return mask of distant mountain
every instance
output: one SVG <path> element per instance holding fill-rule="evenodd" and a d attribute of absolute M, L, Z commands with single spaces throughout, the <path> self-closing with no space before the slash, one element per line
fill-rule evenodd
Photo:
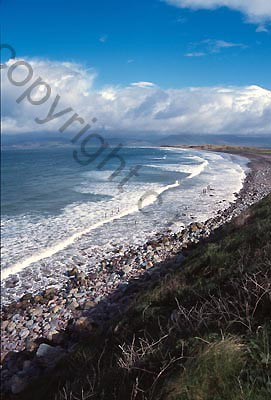
<path fill-rule="evenodd" d="M 180 134 L 178 135 L 172 135 L 161 138 L 158 142 L 161 145 L 175 145 L 182 144 L 193 145 L 197 145 L 212 143 L 210 144 L 229 145 L 248 146 L 267 147 L 271 147 L 271 135 L 261 136 L 222 135 L 206 134 Z"/>
<path fill-rule="evenodd" d="M 230 145 L 246 146 L 271 147 L 271 135 L 259 136 L 224 135 L 204 134 L 188 134 L 188 133 L 166 136 L 162 136 L 154 132 L 151 133 L 141 134 L 139 138 L 136 132 L 110 132 L 102 130 L 98 130 L 90 133 L 95 133 L 99 135 L 111 146 L 116 146 L 120 144 L 124 146 L 147 146 L 152 145 L 156 146 L 165 145 L 201 145 L 205 144 Z M 31 132 L 33 133 L 19 134 L 15 135 L 7 134 L 2 135 L 1 143 L 3 148 L 28 148 L 51 147 L 75 147 L 71 140 L 76 134 L 72 133 L 62 134 L 58 132 Z M 93 139 L 89 142 L 89 146 L 99 146 L 102 141 Z M 82 138 L 78 140 L 78 145 L 87 135 L 86 133 Z"/>

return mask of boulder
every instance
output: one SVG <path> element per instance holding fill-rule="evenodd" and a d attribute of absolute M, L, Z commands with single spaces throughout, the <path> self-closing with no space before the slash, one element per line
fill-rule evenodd
<path fill-rule="evenodd" d="M 39 347 L 36 353 L 36 356 L 40 364 L 45 367 L 51 368 L 55 366 L 57 362 L 61 360 L 66 354 L 65 350 L 59 346 L 54 347 L 44 343 L 42 343 Z"/>
<path fill-rule="evenodd" d="M 19 281 L 19 278 L 15 275 L 11 275 L 5 283 L 5 287 L 8 288 L 14 288 Z"/>
<path fill-rule="evenodd" d="M 86 333 L 86 334 L 93 330 L 93 321 L 88 317 L 81 317 L 77 319 L 74 324 L 74 329 L 79 333 Z"/>
<path fill-rule="evenodd" d="M 22 392 L 27 386 L 28 385 L 28 381 L 24 378 L 20 377 L 17 375 L 13 375 L 10 381 L 10 386 L 12 394 L 18 394 Z"/>
<path fill-rule="evenodd" d="M 21 302 L 26 301 L 31 301 L 33 298 L 32 294 L 28 293 L 24 295 L 23 295 L 20 300 Z"/>

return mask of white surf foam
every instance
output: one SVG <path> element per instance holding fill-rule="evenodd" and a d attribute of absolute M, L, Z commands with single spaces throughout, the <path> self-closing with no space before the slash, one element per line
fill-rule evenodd
<path fill-rule="evenodd" d="M 18 273 L 31 264 L 50 257 L 69 246 L 77 239 L 93 230 L 98 228 L 106 224 L 114 221 L 128 215 L 139 211 L 139 204 L 140 202 L 140 209 L 144 208 L 154 203 L 159 195 L 168 190 L 176 187 L 181 184 L 177 181 L 173 184 L 169 185 L 155 189 L 150 190 L 140 198 L 141 201 L 136 204 L 116 214 L 102 220 L 80 231 L 75 233 L 69 237 L 55 245 L 29 257 L 22 261 L 2 270 L 1 273 L 2 279 L 6 279 L 9 275 Z"/>
<path fill-rule="evenodd" d="M 63 214 L 33 222 L 29 216 L 22 217 L 11 223 L 12 230 L 5 245 L 7 260 L 13 260 L 13 264 L 2 270 L 2 279 L 6 278 L 11 274 L 19 272 L 31 264 L 32 271 L 38 271 L 41 264 L 46 263 L 50 268 L 54 268 L 58 259 L 64 272 L 68 254 L 77 254 L 77 248 L 82 244 L 92 252 L 94 246 L 101 246 L 103 252 L 104 245 L 112 240 L 116 243 L 136 243 L 141 241 L 154 230 L 160 231 L 164 226 L 166 220 L 176 220 L 176 230 L 181 222 L 176 219 L 174 214 L 184 206 L 189 206 L 186 219 L 192 214 L 198 220 L 210 218 L 217 209 L 221 209 L 221 205 L 215 205 L 220 201 L 226 199 L 225 206 L 234 200 L 233 193 L 240 190 L 245 175 L 244 169 L 228 156 L 217 155 L 213 153 L 197 152 L 193 155 L 177 151 L 184 158 L 201 162 L 200 164 L 185 165 L 181 164 L 152 165 L 156 168 L 165 167 L 167 171 L 182 172 L 189 174 L 182 183 L 176 182 L 171 185 L 157 188 L 157 184 L 149 184 L 144 185 L 132 183 L 122 195 L 118 197 L 118 190 L 115 182 L 104 182 L 111 171 L 98 173 L 101 182 L 97 185 L 90 178 L 94 175 L 88 172 L 84 184 L 75 189 L 84 193 L 93 193 L 108 196 L 109 200 L 90 203 L 71 204 L 63 209 Z M 138 213 L 138 205 L 135 200 L 147 192 L 150 196 L 145 196 L 141 206 L 143 208 L 153 204 L 159 195 L 166 191 L 162 204 L 150 208 L 150 216 L 145 218 L 143 213 Z M 214 197 L 201 197 L 202 189 L 209 184 L 216 189 L 212 193 Z M 198 175 L 202 176 L 191 184 L 188 179 Z M 128 216 L 137 211 L 137 216 Z M 176 190 L 167 190 L 171 188 L 176 188 Z M 133 224 L 137 219 L 137 226 Z M 176 154 L 173 159 L 176 163 Z M 25 259 L 20 256 L 24 253 Z M 167 213 L 172 214 L 172 219 Z M 115 224 L 109 224 L 118 220 Z M 11 221 L 7 221 L 9 227 Z M 176 186 L 181 186 L 179 190 Z"/>
<path fill-rule="evenodd" d="M 158 168 L 164 171 L 168 171 L 175 172 L 186 173 L 190 175 L 186 178 L 189 179 L 201 174 L 209 164 L 208 160 L 204 160 L 201 164 L 187 165 L 181 164 L 156 165 L 154 164 L 147 165 L 147 167 L 156 168 Z"/>

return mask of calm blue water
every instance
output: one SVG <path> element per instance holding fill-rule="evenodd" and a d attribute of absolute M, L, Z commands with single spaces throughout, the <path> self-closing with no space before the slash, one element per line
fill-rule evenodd
<path fill-rule="evenodd" d="M 2 277 L 6 278 L 10 273 L 31 271 L 42 276 L 42 268 L 57 268 L 59 274 L 63 273 L 71 258 L 84 248 L 93 253 L 93 262 L 116 244 L 139 244 L 158 231 L 168 228 L 177 231 L 185 224 L 190 223 L 193 219 L 202 220 L 209 218 L 221 207 L 221 200 L 225 208 L 234 198 L 233 193 L 241 189 L 246 160 L 239 157 L 203 152 L 161 148 L 123 148 L 118 152 L 123 164 L 121 172 L 110 181 L 110 176 L 120 167 L 120 158 L 110 158 L 102 168 L 98 168 L 100 163 L 105 160 L 114 147 L 111 147 L 86 167 L 79 164 L 73 158 L 71 148 L 58 148 L 27 150 L 3 150 L 2 158 Z M 120 191 L 119 183 L 127 178 L 130 169 L 140 165 L 136 176 L 131 176 Z M 201 193 L 209 185 L 215 189 L 212 196 L 205 196 Z M 93 153 L 97 150 L 91 149 Z"/>
<path fill-rule="evenodd" d="M 112 173 L 120 167 L 120 160 L 114 156 L 109 159 L 103 168 L 98 168 L 99 164 L 108 157 L 112 149 L 106 152 L 87 166 L 81 166 L 73 157 L 71 149 L 29 150 L 7 150 L 3 152 L 2 165 L 2 215 L 11 216 L 27 214 L 38 215 L 52 215 L 61 213 L 65 206 L 74 203 L 97 202 L 109 200 L 115 195 L 108 190 L 111 186 L 109 179 Z M 185 175 L 179 172 L 173 173 L 167 173 L 147 166 L 149 162 L 158 165 L 162 165 L 165 157 L 169 165 L 181 161 L 179 154 L 176 161 L 176 153 L 144 148 L 137 149 L 124 148 L 117 153 L 125 164 L 121 173 L 112 180 L 115 187 L 128 175 L 131 167 L 138 165 L 142 166 L 138 172 L 138 176 L 134 176 L 126 183 L 126 187 L 131 184 L 144 185 L 149 183 L 158 184 L 169 184 Z M 108 188 L 104 187 L 104 194 L 96 193 L 96 187 L 103 186 L 108 180 Z M 194 160 L 185 159 L 186 164 L 195 164 Z M 93 192 L 88 190 L 90 186 L 94 188 Z M 90 149 L 94 154 L 97 149 Z"/>

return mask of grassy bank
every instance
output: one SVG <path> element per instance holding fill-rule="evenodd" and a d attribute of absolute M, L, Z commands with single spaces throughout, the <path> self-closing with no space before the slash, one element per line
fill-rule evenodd
<path fill-rule="evenodd" d="M 164 147 L 176 147 L 200 150 L 209 151 L 217 151 L 233 153 L 240 154 L 244 153 L 265 155 L 270 155 L 271 153 L 271 149 L 269 148 L 265 148 L 249 147 L 241 146 L 221 145 L 206 144 L 204 145 L 179 145 L 161 146 Z"/>
<path fill-rule="evenodd" d="M 141 400 L 266 400 L 271 398 L 271 209 L 271 195 L 250 208 L 228 225 L 221 228 L 207 241 L 198 245 L 188 253 L 184 262 L 176 269 L 169 268 L 169 272 L 161 281 L 153 282 L 131 299 L 123 318 L 104 328 L 94 327 L 68 357 L 60 363 L 48 377 L 35 382 L 24 394 L 13 398 L 42 400 L 50 399 Z"/>

